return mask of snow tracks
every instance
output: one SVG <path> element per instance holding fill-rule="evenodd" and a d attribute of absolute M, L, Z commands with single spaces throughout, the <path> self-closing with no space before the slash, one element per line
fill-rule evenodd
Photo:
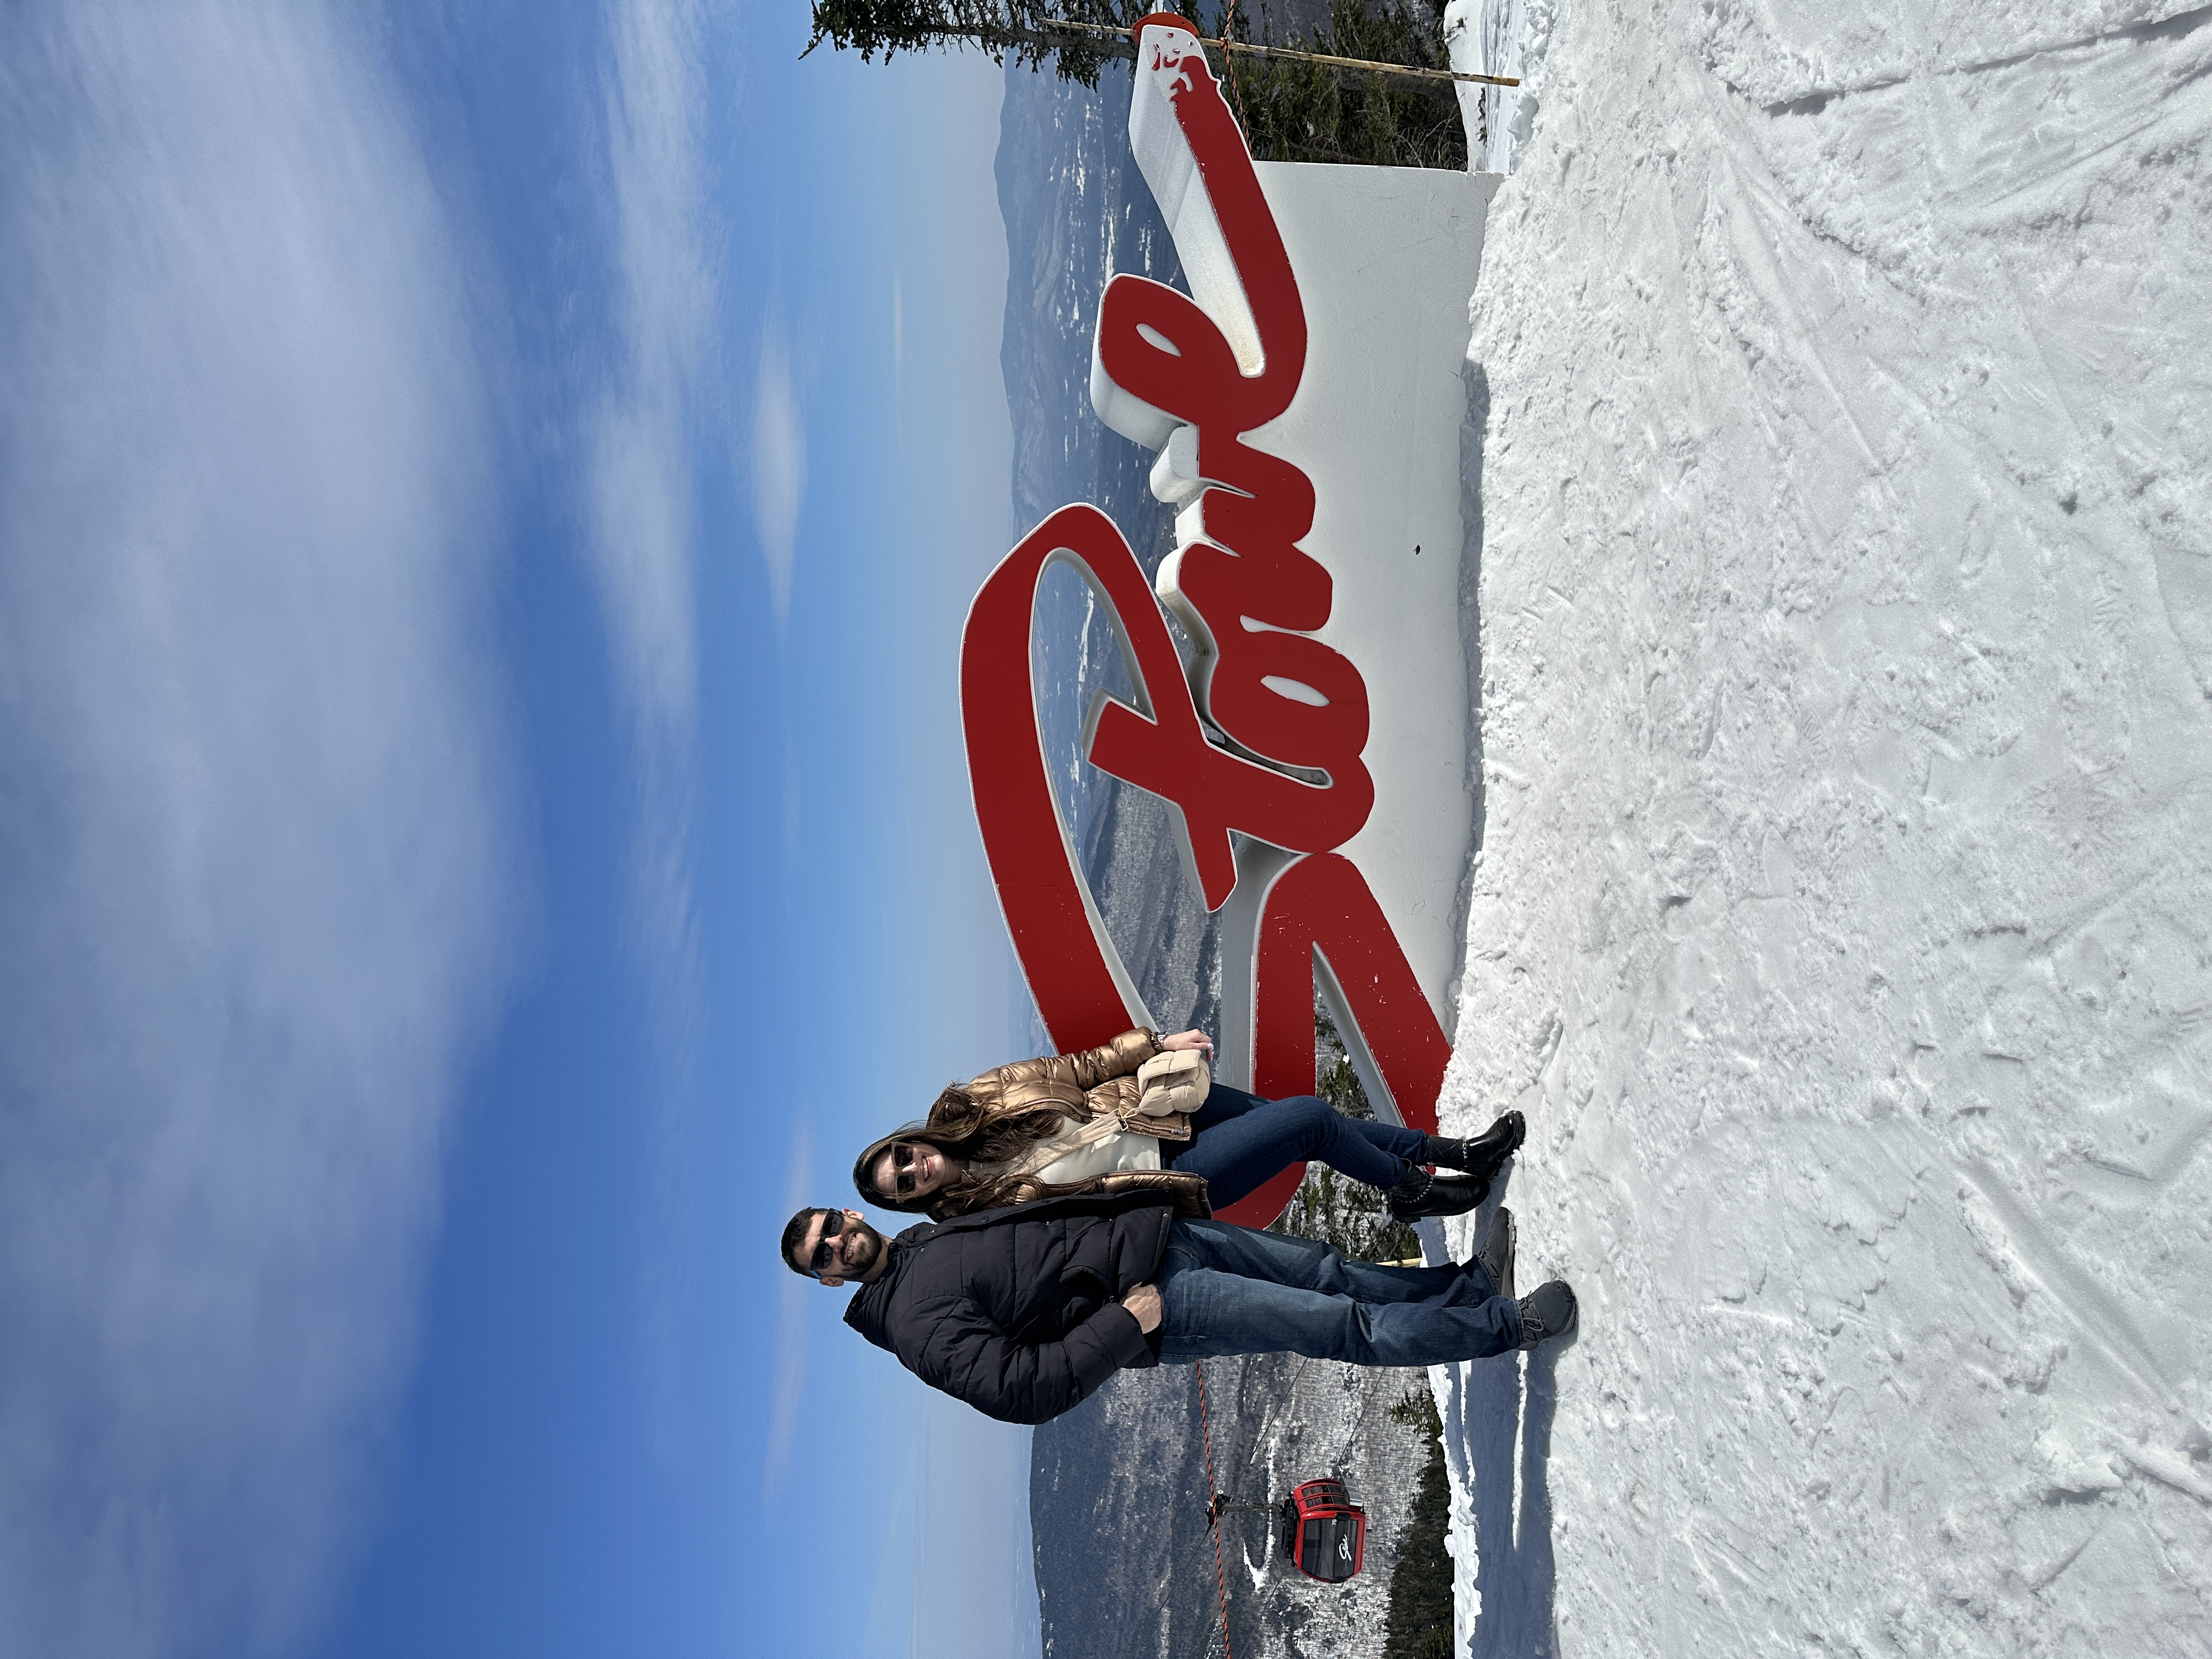
<path fill-rule="evenodd" d="M 1573 3 L 1549 18 L 1541 112 L 1492 209 L 1473 339 L 1485 815 L 1445 1122 L 1456 1133 L 1518 1105 L 1530 1133 L 1506 1197 L 1520 1214 L 1524 1285 L 1561 1272 L 1582 1293 L 1584 1328 L 1556 1358 L 1465 1368 L 1445 1389 L 1462 1483 L 1462 1637 L 1473 1654 L 2212 1653 L 2212 11 L 2126 3 L 1709 3 L 1701 7 Z"/>

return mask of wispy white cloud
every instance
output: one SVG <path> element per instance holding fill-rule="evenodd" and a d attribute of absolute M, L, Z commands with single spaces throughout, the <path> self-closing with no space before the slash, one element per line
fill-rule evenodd
<path fill-rule="evenodd" d="M 774 611 L 780 626 L 787 619 L 798 529 L 806 481 L 806 447 L 804 419 L 788 346 L 782 331 L 772 323 L 764 327 L 757 374 L 751 437 L 751 500 L 757 532 L 766 567 Z"/>
<path fill-rule="evenodd" d="M 781 1273 L 774 1392 L 764 1452 L 763 1494 L 769 1500 L 775 1498 L 788 1467 L 805 1390 L 807 1366 L 807 1310 L 811 1296 L 819 1291 L 795 1274 Z M 811 1202 L 812 1163 L 811 1124 L 802 1119 L 794 1135 L 783 1199 L 776 1214 L 781 1220 Z"/>
<path fill-rule="evenodd" d="M 628 933 L 653 1020 L 655 1060 L 647 1131 L 652 1176 L 641 1283 L 649 1435 L 664 1458 L 676 1455 L 678 1325 L 684 1287 L 683 1235 L 691 1206 L 696 1087 L 704 1024 L 694 848 L 699 653 L 696 591 L 696 426 L 706 376 L 719 359 L 709 210 L 702 187 L 702 131 L 704 112 L 699 8 L 678 0 L 617 0 L 608 15 L 613 60 L 603 93 L 617 298 L 616 368 L 599 415 L 590 479 L 591 558 L 612 645 L 617 685 L 629 719 L 638 788 L 632 833 Z"/>
<path fill-rule="evenodd" d="M 461 1068 L 505 992 L 514 908 L 495 689 L 478 657 L 491 503 L 480 390 L 450 238 L 374 47 L 349 21 L 301 6 L 15 10 L 0 67 L 0 1651 L 46 1656 L 276 1652 L 313 1626 L 367 1510 L 363 1456 L 404 1381 L 446 1129 Z"/>
<path fill-rule="evenodd" d="M 883 1427 L 890 1451 L 882 1466 L 894 1479 L 879 1482 L 874 1506 L 881 1528 L 864 1646 L 872 1654 L 907 1654 L 910 1659 L 1007 1659 L 1041 1650 L 1029 1516 L 1029 1484 L 1032 1431 L 990 1421 L 943 1394 L 917 1389 L 898 1395 Z"/>
<path fill-rule="evenodd" d="M 696 723 L 697 655 L 694 564 L 695 418 L 703 368 L 714 354 L 714 279 L 706 240 L 700 130 L 703 112 L 698 9 L 678 0 L 634 0 L 611 11 L 612 65 L 604 93 L 617 284 L 618 367 L 600 415 L 591 487 L 595 566 L 616 651 L 617 671 L 643 737 L 667 733 L 688 740 Z"/>
<path fill-rule="evenodd" d="M 903 452 L 903 367 L 904 348 L 902 274 L 895 269 L 893 274 L 891 297 L 891 315 L 894 443 L 900 451 Z"/>

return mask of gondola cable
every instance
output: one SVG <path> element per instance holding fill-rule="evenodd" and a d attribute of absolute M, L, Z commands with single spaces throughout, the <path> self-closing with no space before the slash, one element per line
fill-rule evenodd
<path fill-rule="evenodd" d="M 1231 1659 L 1225 1572 L 1222 1559 L 1219 1522 L 1224 1513 L 1259 1513 L 1279 1519 L 1283 1553 L 1298 1573 L 1323 1583 L 1340 1585 L 1364 1570 L 1365 1512 L 1352 1498 L 1341 1479 L 1326 1477 L 1300 1482 L 1279 1505 L 1235 1499 L 1216 1487 L 1203 1362 L 1194 1362 L 1200 1410 L 1201 1436 L 1209 1492 L 1208 1519 L 1212 1536 L 1221 1620 L 1222 1659 Z"/>
<path fill-rule="evenodd" d="M 1210 1529 L 1212 1533 L 1220 1607 L 1224 1659 L 1234 1659 L 1230 1648 L 1230 1633 L 1224 1572 L 1222 1561 L 1218 1510 L 1212 1510 L 1210 1503 Z M 1194 1363 L 1201 1419 L 1201 1432 L 1209 1494 L 1216 1492 L 1202 1360 Z"/>

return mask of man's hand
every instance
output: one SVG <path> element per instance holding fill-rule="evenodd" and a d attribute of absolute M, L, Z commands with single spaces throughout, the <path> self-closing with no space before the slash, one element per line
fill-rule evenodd
<path fill-rule="evenodd" d="M 1160 1039 L 1159 1047 L 1163 1051 L 1174 1052 L 1194 1050 L 1202 1051 L 1211 1060 L 1213 1053 L 1213 1042 L 1210 1036 L 1199 1030 L 1190 1030 Z"/>
<path fill-rule="evenodd" d="M 1120 1304 L 1137 1319 L 1141 1331 L 1148 1334 L 1159 1326 L 1164 1312 L 1161 1294 L 1154 1285 L 1147 1283 L 1134 1286 L 1122 1297 Z"/>

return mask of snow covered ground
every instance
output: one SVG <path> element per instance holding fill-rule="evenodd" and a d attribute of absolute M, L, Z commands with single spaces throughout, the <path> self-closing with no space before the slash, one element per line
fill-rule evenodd
<path fill-rule="evenodd" d="M 1528 136 L 1492 209 L 1470 353 L 1485 842 L 1475 864 L 1448 1125 L 1519 1105 L 1531 1130 L 1507 1198 L 1521 1219 L 1522 1285 L 1559 1272 L 1582 1293 L 1583 1330 L 1559 1354 L 1464 1368 L 1443 1389 L 1460 1481 L 1463 1652 L 2205 1654 L 2212 1650 L 2212 12 L 2130 0 L 1703 0 L 1694 6 L 1528 0 Z"/>

